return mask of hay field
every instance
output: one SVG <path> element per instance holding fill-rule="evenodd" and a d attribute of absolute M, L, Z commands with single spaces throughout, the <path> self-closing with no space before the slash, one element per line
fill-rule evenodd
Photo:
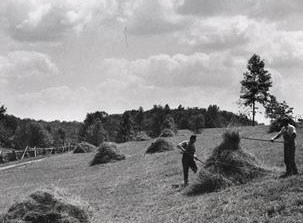
<path fill-rule="evenodd" d="M 217 193 L 212 193 L 196 196 L 185 196 L 171 186 L 182 182 L 183 178 L 182 174 L 181 155 L 178 151 L 173 151 L 144 155 L 147 148 L 153 140 L 139 142 L 130 142 L 119 145 L 118 149 L 125 155 L 127 159 L 117 162 L 92 166 L 88 166 L 95 153 L 86 153 L 79 155 L 69 153 L 58 156 L 50 157 L 39 162 L 6 170 L 0 171 L 0 212 L 5 212 L 15 201 L 19 201 L 27 194 L 40 188 L 59 187 L 75 195 L 88 202 L 94 210 L 93 222 L 255 222 L 301 222 L 303 210 L 303 176 L 278 179 L 273 176 L 269 176 L 264 179 L 251 182 L 243 185 L 230 187 Z M 277 176 L 284 170 L 283 157 L 283 144 L 242 140 L 241 146 L 256 156 L 263 164 L 273 168 Z M 205 129 L 197 138 L 197 155 L 204 161 L 211 153 L 213 148 L 221 143 L 224 129 Z M 265 126 L 242 128 L 242 135 L 251 137 L 271 139 L 272 134 L 267 134 Z M 297 163 L 301 173 L 303 170 L 303 153 L 302 149 L 303 139 L 303 131 L 298 128 L 297 151 Z M 171 142 L 176 143 L 189 138 L 190 133 L 185 131 L 182 135 L 180 131 L 175 137 L 167 138 Z M 190 182 L 194 176 L 190 171 Z"/>

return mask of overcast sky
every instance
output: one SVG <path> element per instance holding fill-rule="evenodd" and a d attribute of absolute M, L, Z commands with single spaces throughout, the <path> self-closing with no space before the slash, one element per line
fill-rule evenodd
<path fill-rule="evenodd" d="M 141 106 L 149 110 L 153 104 L 168 104 L 173 108 L 181 104 L 186 107 L 191 106 L 206 107 L 210 104 L 217 104 L 222 109 L 238 112 L 236 101 L 239 99 L 240 85 L 249 58 L 255 53 L 265 60 L 267 69 L 271 72 L 273 80 L 272 92 L 280 102 L 284 100 L 295 108 L 295 114 L 303 114 L 303 49 L 303 0 L 297 0 L 119 0 L 0 0 L 0 102 L 8 108 L 8 113 L 21 117 L 49 120 L 83 120 L 87 112 L 101 110 L 111 113 L 118 113 Z"/>

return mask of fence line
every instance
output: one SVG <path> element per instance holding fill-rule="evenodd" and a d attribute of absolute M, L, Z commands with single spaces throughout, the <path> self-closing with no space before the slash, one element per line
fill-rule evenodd
<path fill-rule="evenodd" d="M 22 151 L 14 150 L 11 152 L 4 153 L 1 148 L 0 153 L 0 164 L 13 161 L 22 160 L 26 158 L 28 158 L 40 156 L 49 156 L 55 154 L 60 154 L 68 152 L 73 150 L 75 145 L 69 143 L 59 147 L 42 148 L 32 147 L 26 146 L 24 150 Z"/>

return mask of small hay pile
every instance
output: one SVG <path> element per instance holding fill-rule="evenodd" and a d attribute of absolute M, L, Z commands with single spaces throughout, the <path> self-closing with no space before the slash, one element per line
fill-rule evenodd
<path fill-rule="evenodd" d="M 175 134 L 173 130 L 169 129 L 165 129 L 161 132 L 160 137 L 171 137 L 175 136 Z"/>
<path fill-rule="evenodd" d="M 137 141 L 145 141 L 151 139 L 146 133 L 147 132 L 141 131 L 135 134 L 137 135 L 134 136 L 134 140 Z"/>
<path fill-rule="evenodd" d="M 103 143 L 99 146 L 98 151 L 94 158 L 90 163 L 91 166 L 98 164 L 100 164 L 117 161 L 126 159 L 125 158 L 125 155 L 120 153 L 117 149 L 117 145 L 114 143 L 110 143 L 106 142 L 108 143 Z"/>
<path fill-rule="evenodd" d="M 157 153 L 162 152 L 169 151 L 174 149 L 174 147 L 172 143 L 162 138 L 159 138 L 155 141 L 147 148 L 146 153 Z"/>
<path fill-rule="evenodd" d="M 73 149 L 73 153 L 88 153 L 96 150 L 96 146 L 93 145 L 86 142 L 82 142 L 78 144 L 77 144 L 74 150 Z"/>
<path fill-rule="evenodd" d="M 255 178 L 264 176 L 269 173 L 269 170 L 264 169 L 253 155 L 245 151 L 240 148 L 240 136 L 238 130 L 229 130 L 224 133 L 223 138 L 223 142 L 219 146 L 214 149 L 212 154 L 206 161 L 192 185 L 191 185 L 186 189 L 185 193 L 189 195 L 205 193 L 219 190 L 228 186 L 241 184 L 246 183 L 250 181 Z"/>
<path fill-rule="evenodd" d="M 89 207 L 86 203 L 82 202 L 78 199 L 71 199 L 71 197 L 63 193 L 58 192 L 54 193 L 47 191 L 37 191 L 29 195 L 29 198 L 21 202 L 18 202 L 11 206 L 7 212 L 0 217 L 0 222 L 13 223 L 25 223 L 27 222 L 36 223 L 89 223 Z"/>

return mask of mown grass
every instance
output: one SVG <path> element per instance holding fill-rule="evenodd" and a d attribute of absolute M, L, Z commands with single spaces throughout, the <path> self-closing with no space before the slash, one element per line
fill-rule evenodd
<path fill-rule="evenodd" d="M 303 210 L 303 177 L 301 176 L 284 179 L 275 179 L 284 170 L 283 161 L 283 144 L 242 140 L 241 146 L 251 152 L 265 165 L 274 169 L 274 175 L 239 186 L 233 186 L 219 192 L 190 197 L 184 196 L 179 190 L 173 189 L 171 185 L 182 183 L 183 178 L 182 174 L 181 155 L 177 150 L 145 156 L 144 153 L 153 140 L 140 142 L 131 142 L 119 145 L 118 149 L 126 155 L 126 159 L 119 162 L 98 165 L 90 167 L 89 162 L 94 157 L 95 153 L 90 153 L 78 155 L 69 153 L 58 156 L 50 157 L 38 163 L 33 163 L 23 167 L 0 171 L 0 212 L 5 212 L 16 200 L 20 200 L 24 195 L 37 189 L 54 185 L 80 197 L 94 208 L 94 222 L 301 222 Z M 197 155 L 204 161 L 211 153 L 213 148 L 221 143 L 224 129 L 205 129 L 197 138 Z M 245 136 L 270 139 L 272 135 L 266 133 L 266 126 L 246 127 L 241 129 L 241 134 Z M 302 145 L 303 141 L 302 130 L 298 130 L 297 163 L 302 170 Z M 171 143 L 176 143 L 189 138 L 190 132 L 182 132 L 168 139 Z M 190 172 L 190 178 L 192 181 L 194 176 Z"/>

